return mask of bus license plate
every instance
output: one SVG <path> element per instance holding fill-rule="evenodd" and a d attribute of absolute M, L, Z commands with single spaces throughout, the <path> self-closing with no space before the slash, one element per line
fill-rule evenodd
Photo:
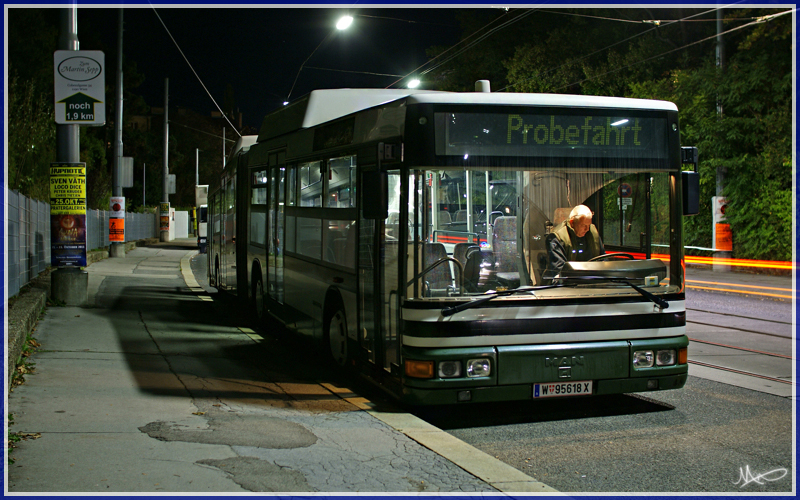
<path fill-rule="evenodd" d="M 542 398 L 567 396 L 592 395 L 592 381 L 572 381 L 570 382 L 544 383 L 537 383 L 533 385 L 533 398 Z"/>

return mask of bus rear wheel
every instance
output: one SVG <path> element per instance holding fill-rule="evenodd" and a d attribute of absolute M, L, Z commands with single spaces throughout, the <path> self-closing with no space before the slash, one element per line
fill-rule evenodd
<path fill-rule="evenodd" d="M 260 326 L 264 318 L 264 289 L 262 280 L 259 271 L 258 275 L 254 278 L 252 292 L 252 312 L 254 321 Z"/>
<path fill-rule="evenodd" d="M 343 309 L 339 307 L 335 309 L 333 314 L 329 317 L 327 332 L 327 348 L 329 357 L 332 362 L 341 367 L 347 366 L 348 358 L 348 347 L 347 328 L 345 314 Z"/>

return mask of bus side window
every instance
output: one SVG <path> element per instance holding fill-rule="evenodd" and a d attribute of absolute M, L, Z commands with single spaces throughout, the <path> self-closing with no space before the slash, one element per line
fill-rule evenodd
<path fill-rule="evenodd" d="M 328 161 L 328 168 L 329 172 L 326 178 L 327 185 L 325 206 L 335 208 L 346 208 L 355 207 L 356 159 L 354 155 L 337 158 L 333 158 Z"/>
<path fill-rule="evenodd" d="M 322 207 L 322 182 L 321 171 L 322 161 L 315 161 L 299 165 L 300 187 L 300 201 L 299 206 L 314 207 Z"/>

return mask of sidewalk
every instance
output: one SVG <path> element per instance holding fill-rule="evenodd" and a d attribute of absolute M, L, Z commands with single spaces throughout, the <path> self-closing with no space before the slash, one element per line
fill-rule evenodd
<path fill-rule="evenodd" d="M 550 492 L 554 490 L 437 429 L 386 404 L 368 402 L 346 388 L 307 352 L 292 350 L 287 342 L 262 336 L 240 323 L 230 301 L 206 293 L 191 274 L 191 259 L 196 253 L 192 239 L 129 249 L 125 258 L 107 259 L 89 265 L 89 304 L 85 307 L 48 307 L 33 336 L 42 346 L 30 359 L 36 370 L 7 397 L 8 411 L 15 418 L 9 431 L 29 437 L 17 443 L 7 470 L 6 493 L 231 492 L 401 492 Z M 37 307 L 19 299 L 14 306 Z"/>

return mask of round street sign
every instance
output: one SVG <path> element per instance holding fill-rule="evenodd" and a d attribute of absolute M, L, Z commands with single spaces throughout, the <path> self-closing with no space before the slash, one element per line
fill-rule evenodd
<path fill-rule="evenodd" d="M 632 192 L 632 188 L 629 184 L 625 183 L 622 183 L 618 188 L 618 195 L 623 198 L 627 198 L 631 196 Z"/>

